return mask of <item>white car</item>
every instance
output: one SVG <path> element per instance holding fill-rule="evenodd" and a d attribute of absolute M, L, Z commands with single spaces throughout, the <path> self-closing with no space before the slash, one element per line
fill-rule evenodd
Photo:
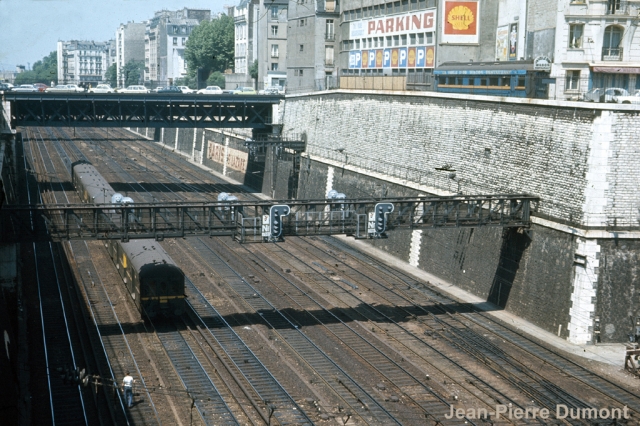
<path fill-rule="evenodd" d="M 124 89 L 118 91 L 118 93 L 130 93 L 135 94 L 133 93 L 144 94 L 149 93 L 149 91 L 145 86 L 139 85 L 132 85 L 130 86 L 129 86 Z"/>
<path fill-rule="evenodd" d="M 31 84 L 23 84 L 21 85 L 13 88 L 14 93 L 15 92 L 38 92 L 38 88 L 35 85 Z"/>
<path fill-rule="evenodd" d="M 281 86 L 268 86 L 258 92 L 258 94 L 263 95 L 284 95 L 285 91 L 283 87 Z"/>
<path fill-rule="evenodd" d="M 640 90 L 638 90 L 632 95 L 622 95 L 614 96 L 613 98 L 613 102 L 624 104 L 640 104 Z"/>
<path fill-rule="evenodd" d="M 90 94 L 91 93 L 113 93 L 115 92 L 113 88 L 110 85 L 106 84 L 100 84 L 93 88 L 89 89 Z"/>
<path fill-rule="evenodd" d="M 185 94 L 196 93 L 196 91 L 192 89 L 191 89 L 187 86 L 176 86 Z"/>
<path fill-rule="evenodd" d="M 222 94 L 223 92 L 221 88 L 217 86 L 207 86 L 206 88 L 198 90 L 197 93 L 200 94 Z"/>
<path fill-rule="evenodd" d="M 66 85 L 58 85 L 54 87 L 47 88 L 44 92 L 49 92 L 70 93 L 80 93 L 85 91 L 85 89 L 78 86 L 74 84 L 70 84 Z"/>

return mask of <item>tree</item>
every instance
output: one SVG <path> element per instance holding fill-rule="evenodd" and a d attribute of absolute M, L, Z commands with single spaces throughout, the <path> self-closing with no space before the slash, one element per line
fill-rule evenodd
<path fill-rule="evenodd" d="M 14 84 L 19 85 L 19 84 L 42 83 L 49 85 L 52 81 L 57 84 L 57 51 L 53 51 L 41 60 L 37 61 L 33 64 L 32 70 L 17 74 Z"/>
<path fill-rule="evenodd" d="M 141 84 L 140 82 L 143 78 L 144 62 L 140 61 L 131 60 L 121 68 L 120 79 L 124 78 L 124 86 L 134 85 Z"/>
<path fill-rule="evenodd" d="M 116 64 L 111 64 L 111 65 L 108 69 L 107 67 L 107 72 L 104 78 L 111 86 L 112 87 L 116 87 L 118 84 L 118 65 Z"/>
<path fill-rule="evenodd" d="M 256 80 L 258 79 L 258 62 L 256 59 L 252 64 L 249 69 L 249 73 L 251 77 L 252 78 Z"/>
<path fill-rule="evenodd" d="M 221 87 L 225 87 L 225 79 L 224 74 L 218 71 L 214 71 L 209 77 L 206 82 L 206 86 L 213 85 Z"/>
<path fill-rule="evenodd" d="M 194 28 L 187 41 L 184 55 L 188 65 L 187 70 L 189 78 L 197 79 L 197 69 L 202 68 L 202 74 L 207 78 L 213 72 L 223 72 L 233 64 L 234 52 L 234 26 L 233 19 L 226 15 L 222 15 L 218 18 L 211 21 L 202 21 L 198 26 Z"/>

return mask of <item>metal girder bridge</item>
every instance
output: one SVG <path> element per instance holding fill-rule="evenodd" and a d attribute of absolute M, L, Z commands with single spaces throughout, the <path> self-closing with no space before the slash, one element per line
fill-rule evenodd
<path fill-rule="evenodd" d="M 538 197 L 526 195 L 511 195 L 395 198 L 380 199 L 376 198 L 332 200 L 241 201 L 198 203 L 169 203 L 103 204 L 27 205 L 23 206 L 5 205 L 0 211 L 0 241 L 9 242 L 21 241 L 115 239 L 122 240 L 149 238 L 159 240 L 193 235 L 232 236 L 242 242 L 277 241 L 283 236 L 299 236 L 345 234 L 361 238 L 384 238 L 388 230 L 403 228 L 495 226 L 493 227 L 530 227 L 530 210 L 537 210 Z"/>
<path fill-rule="evenodd" d="M 89 94 L 7 93 L 3 98 L 10 103 L 11 126 L 92 127 L 152 127 L 175 128 L 238 128 L 271 129 L 272 115 L 272 106 L 279 103 L 283 97 L 275 95 L 231 95 L 173 94 L 169 95 L 157 94 Z"/>

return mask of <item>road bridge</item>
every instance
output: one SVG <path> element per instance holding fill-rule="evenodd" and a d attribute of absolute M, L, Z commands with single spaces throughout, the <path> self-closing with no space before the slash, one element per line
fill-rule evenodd
<path fill-rule="evenodd" d="M 191 235 L 232 236 L 243 242 L 259 242 L 279 240 L 283 236 L 300 236 L 346 234 L 361 238 L 378 238 L 386 236 L 386 231 L 399 228 L 450 227 L 478 227 L 482 226 L 527 228 L 531 225 L 530 212 L 537 209 L 538 197 L 523 194 L 515 195 L 428 197 L 379 199 L 375 198 L 353 199 L 212 202 L 208 203 L 138 203 L 134 205 L 102 204 L 28 205 L 24 206 L 6 205 L 0 211 L 0 228 L 2 241 L 76 240 L 109 239 L 123 240 L 149 238 L 157 239 L 185 237 Z"/>
<path fill-rule="evenodd" d="M 279 95 L 237 95 L 225 94 L 221 95 L 187 94 L 106 94 L 76 93 L 64 94 L 34 93 L 5 93 L 4 98 L 10 105 L 11 126 L 89 127 L 213 128 L 232 128 L 271 129 L 273 105 L 279 104 L 283 97 Z"/>

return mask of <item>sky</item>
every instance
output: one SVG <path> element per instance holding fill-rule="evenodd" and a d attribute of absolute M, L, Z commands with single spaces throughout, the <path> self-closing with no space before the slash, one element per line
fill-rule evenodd
<path fill-rule="evenodd" d="M 164 9 L 177 10 L 185 7 L 211 10 L 213 14 L 227 11 L 225 7 L 238 5 L 241 0 L 0 0 L 0 70 L 14 71 L 17 64 L 28 66 L 41 59 L 57 49 L 57 40 L 80 40 L 107 41 L 115 38 L 115 32 L 119 25 L 130 21 L 139 22 L 152 18 L 155 11 Z"/>

